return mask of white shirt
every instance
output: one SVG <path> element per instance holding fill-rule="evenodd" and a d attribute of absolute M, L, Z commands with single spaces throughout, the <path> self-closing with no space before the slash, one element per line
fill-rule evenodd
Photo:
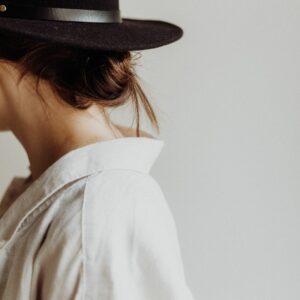
<path fill-rule="evenodd" d="M 17 176 L 13 178 L 1 201 L 13 201 L 0 219 L 0 300 L 7 300 L 179 300 L 194 300 L 186 281 L 183 267 L 175 222 L 159 184 L 149 173 L 164 144 L 162 140 L 146 137 L 125 137 L 93 143 L 77 148 L 65 154 L 56 161 L 36 180 L 26 185 L 26 177 Z"/>

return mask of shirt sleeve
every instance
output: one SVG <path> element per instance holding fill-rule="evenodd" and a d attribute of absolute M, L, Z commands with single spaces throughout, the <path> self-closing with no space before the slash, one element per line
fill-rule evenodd
<path fill-rule="evenodd" d="M 135 214 L 133 260 L 135 265 L 135 271 L 134 273 L 137 291 L 140 299 L 173 300 L 192 300 L 193 296 L 186 282 L 184 269 L 175 221 L 169 207 L 164 194 L 157 181 L 152 176 L 146 176 L 141 189 L 135 202 Z"/>
<path fill-rule="evenodd" d="M 104 182 L 100 191 L 92 181 L 86 195 L 88 201 L 85 208 L 86 214 L 85 223 L 85 238 L 84 299 L 97 300 L 194 300 L 191 292 L 186 282 L 177 234 L 176 226 L 172 215 L 160 186 L 154 178 L 148 174 L 132 174 L 125 180 L 126 184 L 121 188 L 119 183 L 117 189 L 115 183 L 109 189 Z M 123 179 L 114 173 L 115 182 Z M 102 194 L 97 201 L 93 201 L 94 196 Z M 93 223 L 96 219 L 101 221 L 96 227 Z M 105 195 L 109 195 L 109 201 L 105 201 Z"/>

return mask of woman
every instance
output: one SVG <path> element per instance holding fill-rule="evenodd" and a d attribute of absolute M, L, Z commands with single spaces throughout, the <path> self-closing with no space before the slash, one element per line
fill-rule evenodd
<path fill-rule="evenodd" d="M 24 7 L 19 0 L 0 5 L 0 129 L 4 131 L 11 130 L 28 154 L 30 173 L 28 177 L 14 177 L 3 196 L 0 207 L 0 299 L 7 300 L 45 299 L 50 300 L 92 299 L 109 300 L 192 300 L 192 295 L 186 283 L 174 220 L 160 186 L 149 173 L 163 146 L 163 141 L 139 129 L 139 112 L 141 103 L 153 125 L 159 129 L 155 114 L 139 83 L 134 68 L 134 58 L 131 51 L 160 47 L 179 39 L 183 33 L 180 27 L 167 22 L 126 19 L 122 18 L 117 1 L 27 1 Z M 137 114 L 137 131 L 113 123 L 109 118 L 108 109 L 132 102 Z"/>

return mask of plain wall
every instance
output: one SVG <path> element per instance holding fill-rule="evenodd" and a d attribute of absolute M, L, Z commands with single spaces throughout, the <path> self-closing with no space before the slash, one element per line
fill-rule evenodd
<path fill-rule="evenodd" d="M 157 112 L 161 127 L 161 137 L 165 142 L 165 146 L 151 173 L 160 182 L 176 221 L 187 281 L 196 299 L 215 300 L 300 300 L 300 294 L 300 160 L 299 156 L 300 144 L 300 90 L 299 85 L 300 71 L 300 2 L 296 0 L 264 0 L 207 0 L 203 1 L 155 0 L 151 1 L 121 0 L 122 16 L 150 19 L 159 19 L 176 23 L 186 31 L 180 41 L 160 48 L 143 51 L 143 56 L 138 69 L 145 88 Z M 2 191 L 11 177 L 17 174 L 27 174 L 27 158 L 20 145 L 10 133 L 1 133 L 0 138 L 1 159 L 0 178 L 0 187 Z M 131 122 L 125 109 L 112 113 L 115 118 L 130 126 Z M 151 128 L 144 122 L 144 129 Z"/>

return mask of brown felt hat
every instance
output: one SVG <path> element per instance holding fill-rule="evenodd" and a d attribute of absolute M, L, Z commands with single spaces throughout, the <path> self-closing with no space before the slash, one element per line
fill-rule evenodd
<path fill-rule="evenodd" d="M 119 6 L 119 0 L 14 0 L 0 1 L 0 31 L 20 34 L 31 37 L 67 45 L 80 47 L 87 49 L 112 50 L 120 51 L 133 50 L 141 50 L 160 47 L 174 42 L 181 38 L 183 34 L 183 30 L 178 26 L 169 22 L 158 20 L 123 18 Z"/>

